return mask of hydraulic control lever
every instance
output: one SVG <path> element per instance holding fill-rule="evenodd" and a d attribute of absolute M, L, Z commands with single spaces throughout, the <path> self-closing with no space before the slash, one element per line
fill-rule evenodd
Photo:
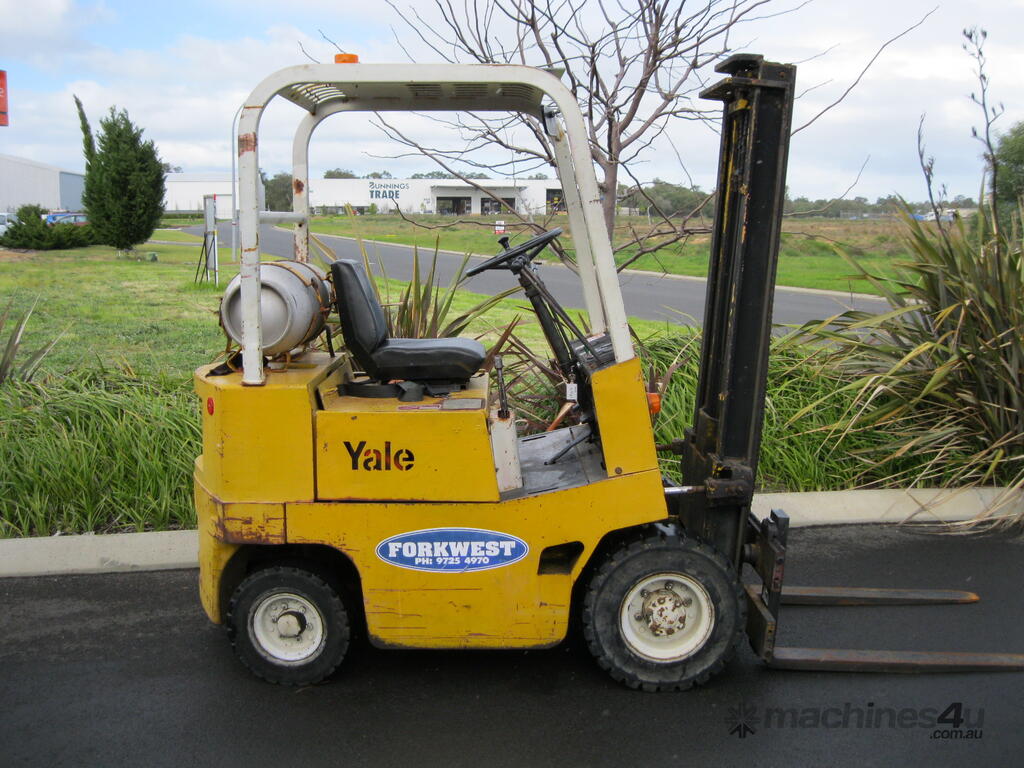
<path fill-rule="evenodd" d="M 501 355 L 497 355 L 494 359 L 494 368 L 496 375 L 498 391 L 499 408 L 497 414 L 500 419 L 507 419 L 510 414 L 508 403 L 507 391 L 503 373 L 503 359 Z"/>

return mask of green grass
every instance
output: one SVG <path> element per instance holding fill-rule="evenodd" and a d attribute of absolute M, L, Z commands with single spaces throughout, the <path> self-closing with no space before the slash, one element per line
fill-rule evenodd
<path fill-rule="evenodd" d="M 171 228 L 163 228 L 155 230 L 151 238 L 152 241 L 157 241 L 189 243 L 194 243 L 201 246 L 203 240 L 202 236 L 195 235 Z M 142 245 L 138 248 L 142 250 L 146 247 Z"/>
<path fill-rule="evenodd" d="M 117 258 L 113 250 L 102 245 L 71 251 L 42 252 L 17 260 L 0 260 L 0 297 L 14 296 L 14 313 L 26 310 L 38 296 L 40 300 L 25 333 L 24 349 L 37 349 L 62 330 L 62 337 L 45 361 L 39 375 L 86 367 L 127 367 L 138 373 L 154 373 L 187 380 L 196 366 L 210 361 L 224 349 L 226 341 L 215 317 L 222 291 L 238 267 L 222 259 L 220 289 L 208 283 L 196 285 L 193 281 L 199 250 L 188 246 L 147 244 L 139 250 L 143 260 Z M 473 323 L 466 335 L 496 338 L 498 330 L 519 315 L 523 320 L 517 333 L 530 344 L 543 344 L 543 336 L 524 297 L 504 299 L 482 319 Z M 478 303 L 484 296 L 460 291 L 451 308 L 456 315 Z M 638 332 L 649 335 L 666 329 L 668 324 L 651 321 L 634 321 Z M 391 296 L 398 296 L 402 283 L 390 280 Z M 145 253 L 158 253 L 157 262 L 145 260 Z"/>
<path fill-rule="evenodd" d="M 117 258 L 113 250 L 105 246 L 41 253 L 20 261 L 0 260 L 0 296 L 14 296 L 16 309 L 26 308 L 39 297 L 33 318 L 25 333 L 25 348 L 36 349 L 58 332 L 64 334 L 45 361 L 39 375 L 82 368 L 127 366 L 136 371 L 186 378 L 192 368 L 211 359 L 225 344 L 213 312 L 217 308 L 220 291 L 212 286 L 192 284 L 198 249 L 181 246 L 147 244 L 139 254 L 157 253 L 158 261 Z"/>
<path fill-rule="evenodd" d="M 119 258 L 111 248 L 97 246 L 65 252 L 0 255 L 0 296 L 13 296 L 16 314 L 40 298 L 23 339 L 26 349 L 35 349 L 64 331 L 32 385 L 14 384 L 0 388 L 0 537 L 179 528 L 195 525 L 190 493 L 192 459 L 200 452 L 199 423 L 190 379 L 193 368 L 212 360 L 226 344 L 215 317 L 222 288 L 192 282 L 198 250 L 185 246 L 148 244 L 139 253 L 157 252 L 158 262 Z M 524 299 L 506 299 L 469 330 L 495 339 L 496 330 L 521 315 L 520 336 L 536 347 L 542 344 L 542 335 Z M 479 302 L 482 296 L 459 292 L 452 308 L 456 314 Z M 637 325 L 646 336 L 661 331 L 666 325 L 646 321 Z M 222 285 L 236 272 L 230 263 L 223 264 Z M 393 280 L 387 287 L 396 295 L 402 284 Z"/>
<path fill-rule="evenodd" d="M 200 450 L 200 426 L 193 394 L 186 388 L 157 378 L 148 380 L 81 372 L 40 385 L 13 382 L 0 388 L 0 537 L 43 535 L 59 533 L 114 532 L 175 529 L 195 527 L 190 478 L 194 459 Z"/>
<path fill-rule="evenodd" d="M 188 528 L 196 525 L 190 495 L 192 462 L 201 449 L 198 408 L 188 383 L 177 377 L 136 377 L 92 371 L 52 377 L 45 385 L 14 383 L 0 388 L 0 537 Z M 853 479 L 864 467 L 855 450 L 885 440 L 884 430 L 864 431 L 840 441 L 824 427 L 838 416 L 841 403 L 833 403 L 803 417 L 795 428 L 787 423 L 792 416 L 824 394 L 834 384 L 794 350 L 776 351 L 771 360 L 760 474 L 760 490 L 829 490 L 853 487 Z M 692 415 L 700 341 L 691 330 L 647 340 L 644 358 L 664 368 L 681 353 L 684 362 L 672 379 L 654 426 L 659 443 L 681 436 Z M 663 470 L 678 478 L 678 457 L 662 456 Z"/>
<path fill-rule="evenodd" d="M 157 226 L 162 227 L 182 227 L 193 226 L 203 224 L 204 218 L 200 215 L 174 214 L 170 214 L 163 217 Z"/>
<path fill-rule="evenodd" d="M 837 291 L 875 294 L 879 293 L 869 283 L 858 276 L 835 254 L 809 254 L 804 251 L 817 251 L 820 244 L 802 240 L 800 251 L 792 247 L 793 240 L 785 238 L 780 253 L 777 275 L 777 285 L 784 286 Z M 699 246 L 687 246 L 680 249 L 646 255 L 635 262 L 631 268 L 656 272 L 703 277 L 707 276 L 708 258 L 707 252 L 698 252 Z M 889 257 L 867 256 L 860 259 L 865 266 L 877 273 L 896 274 Z"/>
<path fill-rule="evenodd" d="M 835 251 L 832 244 L 841 243 L 875 274 L 896 275 L 893 263 L 907 257 L 907 251 L 899 235 L 898 222 L 885 220 L 846 221 L 830 219 L 786 219 L 783 226 L 784 231 L 779 260 L 778 285 L 850 292 L 879 293 L 875 287 L 858 277 Z M 497 216 L 478 217 L 479 223 L 451 224 L 451 217 L 416 216 L 415 221 L 438 229 L 424 229 L 393 215 L 316 217 L 310 226 L 313 232 L 418 246 L 432 250 L 437 242 L 441 249 L 478 254 L 494 254 L 499 248 L 491 225 Z M 674 244 L 640 258 L 630 266 L 635 269 L 703 277 L 707 275 L 710 241 L 708 235 L 695 235 L 683 243 Z M 630 226 L 641 228 L 646 224 L 646 218 L 621 218 L 615 242 L 624 243 Z M 546 226 L 560 226 L 568 232 L 560 239 L 567 248 L 572 248 L 572 237 L 566 216 L 555 216 Z M 616 256 L 620 263 L 636 251 L 627 249 Z M 517 229 L 510 227 L 515 241 Z"/>
<path fill-rule="evenodd" d="M 835 397 L 836 379 L 824 373 L 817 362 L 808 358 L 806 349 L 782 345 L 775 341 L 769 361 L 767 391 L 758 476 L 759 489 L 763 491 L 825 491 L 884 484 L 886 472 L 874 470 L 862 453 L 886 444 L 890 437 L 888 430 L 882 428 L 866 429 L 844 436 L 829 427 L 841 419 L 848 404 L 846 398 Z M 646 365 L 653 363 L 661 373 L 678 357 L 682 361 L 662 399 L 662 411 L 655 419 L 656 442 L 665 443 L 681 436 L 692 421 L 699 366 L 699 336 L 695 331 L 683 329 L 670 336 L 664 335 L 644 343 L 641 353 Z M 679 457 L 666 453 L 660 456 L 663 471 L 680 481 Z M 911 453 L 902 461 L 907 469 L 924 464 Z M 802 414 L 802 410 L 824 398 L 828 401 Z"/>

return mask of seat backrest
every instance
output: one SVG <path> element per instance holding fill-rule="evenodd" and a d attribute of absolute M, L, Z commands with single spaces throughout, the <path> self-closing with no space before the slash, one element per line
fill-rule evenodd
<path fill-rule="evenodd" d="M 377 377 L 377 368 L 371 354 L 388 339 L 386 319 L 370 280 L 362 266 L 353 260 L 337 260 L 332 263 L 331 267 L 342 331 L 347 347 L 366 373 L 373 377 Z"/>

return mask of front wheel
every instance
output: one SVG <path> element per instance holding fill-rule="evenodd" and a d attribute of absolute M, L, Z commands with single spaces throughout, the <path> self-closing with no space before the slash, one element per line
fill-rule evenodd
<path fill-rule="evenodd" d="M 253 573 L 243 580 L 232 596 L 226 622 L 229 636 L 237 656 L 254 674 L 274 684 L 303 685 L 319 682 L 331 675 L 341 662 L 348 648 L 350 632 L 348 617 L 342 600 L 332 586 L 312 572 L 293 567 L 270 567 Z"/>
<path fill-rule="evenodd" d="M 725 559 L 706 544 L 672 534 L 656 534 L 624 546 L 610 554 L 592 578 L 585 600 L 583 614 L 584 634 L 593 656 L 614 678 L 630 687 L 648 690 L 682 690 L 704 682 L 721 669 L 743 637 L 746 608 L 738 578 Z"/>

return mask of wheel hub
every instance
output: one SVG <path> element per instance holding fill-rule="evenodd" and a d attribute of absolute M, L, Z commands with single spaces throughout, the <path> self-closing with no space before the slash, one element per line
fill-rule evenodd
<path fill-rule="evenodd" d="M 714 605 L 708 592 L 698 579 L 682 572 L 664 572 L 650 575 L 637 581 L 624 597 L 620 611 L 620 635 L 632 651 L 643 657 L 656 662 L 675 662 L 693 655 L 708 641 L 715 623 Z"/>
<path fill-rule="evenodd" d="M 647 624 L 648 629 L 655 637 L 670 636 L 683 629 L 686 625 L 687 618 L 686 607 L 687 600 L 674 592 L 670 585 L 666 584 L 663 588 L 648 594 L 644 601 L 641 617 L 641 621 Z"/>
<path fill-rule="evenodd" d="M 290 611 L 286 611 L 277 618 L 277 630 L 280 636 L 284 638 L 292 638 L 297 637 L 303 632 L 306 627 L 307 623 L 304 616 L 300 613 Z"/>
<path fill-rule="evenodd" d="M 260 653 L 275 663 L 306 663 L 321 653 L 325 639 L 325 627 L 324 620 L 316 606 L 304 596 L 292 593 L 276 593 L 270 592 L 255 603 L 250 616 L 253 640 Z"/>

